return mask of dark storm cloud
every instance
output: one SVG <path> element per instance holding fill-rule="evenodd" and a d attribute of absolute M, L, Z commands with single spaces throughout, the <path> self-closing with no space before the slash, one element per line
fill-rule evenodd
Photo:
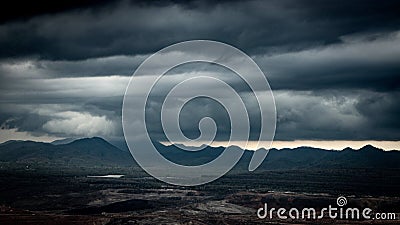
<path fill-rule="evenodd" d="M 121 2 L 112 7 L 100 10 L 86 9 L 75 10 L 51 14 L 38 15 L 23 22 L 13 22 L 5 23 L 0 26 L 0 57 L 5 58 L 14 57 L 35 56 L 48 59 L 82 59 L 115 55 L 148 54 L 170 44 L 185 40 L 196 39 L 209 39 L 220 40 L 236 46 L 250 53 L 265 52 L 271 53 L 283 51 L 290 51 L 339 42 L 341 36 L 359 32 L 387 31 L 399 29 L 400 19 L 398 15 L 399 1 L 393 1 L 380 2 L 374 1 L 353 1 L 343 4 L 339 4 L 335 1 L 314 2 L 300 1 L 275 1 L 221 2 L 215 5 L 210 2 L 193 1 L 187 4 L 171 2 L 162 4 L 150 4 Z"/>
<path fill-rule="evenodd" d="M 105 110 L 95 104 L 88 103 L 82 100 L 77 101 L 72 105 L 67 103 L 59 104 L 41 104 L 37 103 L 27 104 L 3 104 L 0 109 L 0 113 L 3 115 L 0 119 L 1 129 L 14 129 L 20 132 L 28 132 L 37 136 L 49 135 L 59 137 L 73 137 L 92 136 L 119 137 L 122 135 L 122 129 L 119 121 L 121 120 L 120 115 L 113 110 Z M 112 103 L 112 99 L 108 99 L 108 104 Z M 12 110 L 8 110 L 7 107 L 12 107 Z"/>
<path fill-rule="evenodd" d="M 111 5 L 112 1 L 100 0 L 67 0 L 51 1 L 39 0 L 35 1 L 17 0 L 7 2 L 6 7 L 1 7 L 0 12 L 0 23 L 5 23 L 13 21 L 21 21 L 29 19 L 33 17 L 42 15 L 53 14 L 62 12 L 82 9 L 87 8 L 95 8 L 106 5 Z"/>
<path fill-rule="evenodd" d="M 86 78 L 50 79 L 34 79 L 28 82 L 15 82 L 7 88 L 3 87 L 1 93 L 0 122 L 6 127 L 39 134 L 48 134 L 67 137 L 86 135 L 101 135 L 111 137 L 117 137 L 122 135 L 121 124 L 121 110 L 122 96 L 129 77 L 87 77 Z M 381 140 L 399 140 L 399 130 L 398 117 L 400 101 L 400 96 L 398 91 L 384 92 L 377 92 L 369 90 L 317 90 L 313 91 L 285 90 L 274 90 L 278 118 L 276 140 L 312 139 L 331 140 L 364 140 L 368 139 Z M 215 119 L 218 129 L 217 140 L 225 140 L 230 133 L 230 128 L 225 111 L 217 104 L 205 100 L 201 101 L 193 101 L 184 108 L 180 117 L 180 121 L 184 133 L 189 137 L 198 137 L 198 123 L 201 118 L 208 116 Z M 147 124 L 151 135 L 160 141 L 165 139 L 161 125 L 159 112 L 163 99 L 157 96 L 149 99 L 147 112 L 148 116 Z M 251 140 L 257 139 L 259 127 L 259 119 L 256 102 L 243 91 L 242 96 L 250 113 L 251 133 Z M 209 84 L 199 84 L 198 88 L 202 88 L 217 93 L 221 90 L 212 89 Z M 166 88 L 170 85 L 160 85 L 159 88 Z M 165 89 L 157 92 L 165 93 Z"/>
<path fill-rule="evenodd" d="M 132 75 L 137 66 L 149 55 L 138 55 L 136 56 L 113 56 L 102 58 L 93 58 L 84 60 L 74 61 L 62 60 L 58 61 L 46 60 L 39 60 L 35 58 L 31 59 L 7 60 L 0 62 L 0 73 L 9 77 L 18 76 L 42 78 L 47 77 L 47 78 L 56 77 L 72 77 L 95 76 L 123 75 L 128 76 Z"/>
<path fill-rule="evenodd" d="M 400 93 L 398 92 L 391 94 L 386 94 L 380 93 L 373 95 L 365 95 L 361 97 L 355 106 L 358 112 L 365 117 L 370 118 L 371 129 L 376 128 L 373 132 L 377 132 L 394 133 L 398 132 L 398 128 L 400 127 L 400 121 L 398 118 L 400 114 Z"/>
<path fill-rule="evenodd" d="M 116 136 L 121 136 L 122 132 L 120 123 L 121 119 L 121 108 L 122 96 L 129 78 L 117 76 L 95 77 L 83 77 L 51 79 L 18 77 L 7 77 L 7 83 L 0 84 L 0 114 L 2 115 L 0 123 L 3 128 L 11 129 L 15 128 L 19 131 L 25 131 L 39 135 L 50 134 L 61 137 L 90 136 L 94 136 L 98 135 L 111 137 Z"/>
<path fill-rule="evenodd" d="M 359 90 L 337 90 L 335 91 L 320 90 L 316 91 L 276 91 L 275 94 L 278 116 L 276 139 L 281 140 L 311 139 L 324 140 L 399 140 L 399 127 L 398 116 L 400 101 L 400 92 L 394 92 L 387 93 Z"/>
<path fill-rule="evenodd" d="M 265 73 L 270 82 L 271 86 L 274 90 L 309 90 L 340 89 L 344 90 L 353 89 L 365 89 L 382 92 L 399 90 L 400 86 L 400 31 L 394 32 L 358 34 L 340 37 L 343 42 L 326 46 L 316 46 L 315 48 L 292 52 L 279 53 L 271 55 L 265 54 L 251 56 Z M 119 75 L 130 76 L 137 67 L 149 55 L 138 55 L 134 56 L 114 56 L 75 61 L 58 61 L 31 59 L 27 60 L 12 60 L 0 62 L 0 73 L 3 74 L 2 79 L 9 79 L 17 77 L 34 78 L 53 78 L 74 77 Z M 219 79 L 227 72 L 198 65 L 193 66 L 181 66 L 174 69 L 176 74 L 182 74 L 181 80 L 185 78 L 187 72 L 206 71 L 215 74 L 220 73 Z M 242 91 L 241 84 L 236 84 L 230 80 L 237 90 Z M 174 77 L 170 77 L 171 81 L 176 81 Z M 228 75 L 229 80 L 233 75 Z"/>
<path fill-rule="evenodd" d="M 351 35 L 342 37 L 342 43 L 294 52 L 277 54 L 270 56 L 255 56 L 256 61 L 270 78 L 272 88 L 276 89 L 299 90 L 342 89 L 369 89 L 377 91 L 388 91 L 399 90 L 400 86 L 400 31 L 389 33 L 382 33 Z"/>
<path fill-rule="evenodd" d="M 212 39 L 234 45 L 250 55 L 267 75 L 275 95 L 278 119 L 276 138 L 280 140 L 309 139 L 332 140 L 400 140 L 400 126 L 398 118 L 400 101 L 399 89 L 400 79 L 400 18 L 398 14 L 399 1 L 350 1 L 346 2 L 328 1 L 287 1 L 218 1 L 128 1 L 112 2 L 104 1 L 62 2 L 61 6 L 39 7 L 45 4 L 39 2 L 37 7 L 18 13 L 3 14 L 0 21 L 0 122 L 2 129 L 16 129 L 38 135 L 46 134 L 67 137 L 98 135 L 114 138 L 122 136 L 121 123 L 121 108 L 123 96 L 129 77 L 139 64 L 152 53 L 170 44 L 189 39 Z M 248 96 L 249 90 L 225 71 L 182 66 L 167 76 L 149 103 L 149 128 L 156 139 L 164 139 L 158 113 L 165 93 L 178 81 L 194 75 L 199 71 L 222 79 L 234 87 L 246 101 L 251 114 L 251 139 L 256 139 L 260 128 L 254 99 Z M 206 115 L 216 119 L 218 129 L 218 140 L 224 140 L 229 135 L 230 127 L 224 111 L 219 105 L 206 100 L 199 100 L 192 103 L 185 108 L 180 119 L 184 133 L 191 138 L 199 136 L 198 121 Z M 209 84 L 198 84 L 201 89 L 217 93 L 222 92 Z"/>

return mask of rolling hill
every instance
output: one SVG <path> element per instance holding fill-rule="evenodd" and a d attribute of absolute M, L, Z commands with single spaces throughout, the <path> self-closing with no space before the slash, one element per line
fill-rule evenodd
<path fill-rule="evenodd" d="M 56 144 L 27 141 L 10 141 L 1 145 L 0 146 L 0 162 L 32 164 L 74 166 L 128 166 L 132 165 L 133 161 L 132 157 L 129 152 L 123 151 L 112 145 L 103 139 L 101 138 L 95 137 L 93 138 L 85 138 L 73 141 L 66 144 Z"/>
<path fill-rule="evenodd" d="M 64 144 L 56 144 L 27 141 L 10 141 L 0 144 L 0 162 L 11 164 L 35 164 L 53 166 L 61 165 L 64 166 L 81 166 L 85 167 L 104 166 L 126 167 L 133 166 L 137 166 L 129 152 L 123 151 L 101 138 L 97 137 L 80 139 Z M 306 147 L 302 147 L 294 149 L 271 149 L 267 157 L 258 170 L 281 170 L 318 168 L 322 169 L 339 168 L 400 168 L 400 151 L 384 151 L 368 145 L 358 150 L 347 148 L 341 151 L 335 151 Z M 221 147 L 212 147 L 208 146 L 201 151 L 195 152 L 190 152 L 184 151 L 174 146 L 166 146 L 159 143 L 154 143 L 161 154 L 168 159 L 177 163 L 185 165 L 198 165 L 211 161 L 225 150 Z M 253 151 L 242 150 L 245 152 L 235 168 L 246 170 L 253 153 Z M 258 151 L 266 151 L 262 149 Z"/>

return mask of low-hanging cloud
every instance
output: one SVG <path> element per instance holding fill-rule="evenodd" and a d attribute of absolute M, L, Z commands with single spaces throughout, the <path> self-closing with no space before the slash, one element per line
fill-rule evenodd
<path fill-rule="evenodd" d="M 104 116 L 95 116 L 88 113 L 82 113 L 78 112 L 66 111 L 54 115 L 55 118 L 48 121 L 43 125 L 43 129 L 51 133 L 58 134 L 74 136 L 111 136 L 115 135 L 116 131 L 116 126 L 114 121 L 109 120 Z"/>

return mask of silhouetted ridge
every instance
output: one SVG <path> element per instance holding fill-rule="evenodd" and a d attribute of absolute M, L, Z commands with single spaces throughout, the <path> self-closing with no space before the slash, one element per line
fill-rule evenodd
<path fill-rule="evenodd" d="M 115 151 L 123 151 L 111 144 L 102 138 L 98 137 L 93 137 L 91 138 L 85 138 L 79 139 L 67 144 L 61 145 L 64 146 L 69 146 L 77 148 L 94 148 L 105 149 Z"/>
<path fill-rule="evenodd" d="M 0 162 L 8 162 L 15 163 L 78 166 L 137 166 L 129 152 L 123 151 L 101 138 L 97 137 L 79 139 L 67 144 L 55 145 L 47 143 L 28 141 L 12 141 L 4 143 L 0 145 Z M 400 151 L 385 151 L 368 145 L 358 150 L 347 148 L 341 151 L 329 150 L 307 147 L 301 147 L 293 149 L 270 149 L 266 158 L 257 170 L 291 170 L 313 168 L 329 169 L 340 168 L 400 168 Z M 212 161 L 225 151 L 225 147 L 214 147 L 206 146 L 202 151 L 185 151 L 173 145 L 169 146 L 164 145 L 158 142 L 153 142 L 154 145 L 162 156 L 173 162 L 183 165 L 199 165 Z M 235 168 L 241 170 L 247 171 L 249 163 L 253 155 L 254 151 L 243 150 L 243 155 Z M 257 151 L 267 151 L 261 149 Z"/>
<path fill-rule="evenodd" d="M 135 165 L 132 157 L 129 152 L 125 152 L 112 145 L 102 138 L 96 137 L 79 139 L 67 144 L 55 145 L 48 143 L 34 142 L 30 141 L 14 142 L 8 143 L 0 146 L 0 162 L 7 162 L 33 164 L 54 165 L 52 164 L 72 166 L 130 166 Z"/>
<path fill-rule="evenodd" d="M 363 151 L 368 151 L 372 152 L 374 151 L 378 151 L 380 152 L 384 150 L 375 147 L 371 145 L 366 145 L 358 150 Z"/>

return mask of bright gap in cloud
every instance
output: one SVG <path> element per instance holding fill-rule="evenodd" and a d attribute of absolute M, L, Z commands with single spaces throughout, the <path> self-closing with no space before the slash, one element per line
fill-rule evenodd
<path fill-rule="evenodd" d="M 10 140 L 32 141 L 41 142 L 51 142 L 58 139 L 62 139 L 62 137 L 53 136 L 51 135 L 47 135 L 35 136 L 28 132 L 22 131 L 18 131 L 18 129 L 14 128 L 12 129 L 0 129 L 0 143 L 3 143 Z"/>

